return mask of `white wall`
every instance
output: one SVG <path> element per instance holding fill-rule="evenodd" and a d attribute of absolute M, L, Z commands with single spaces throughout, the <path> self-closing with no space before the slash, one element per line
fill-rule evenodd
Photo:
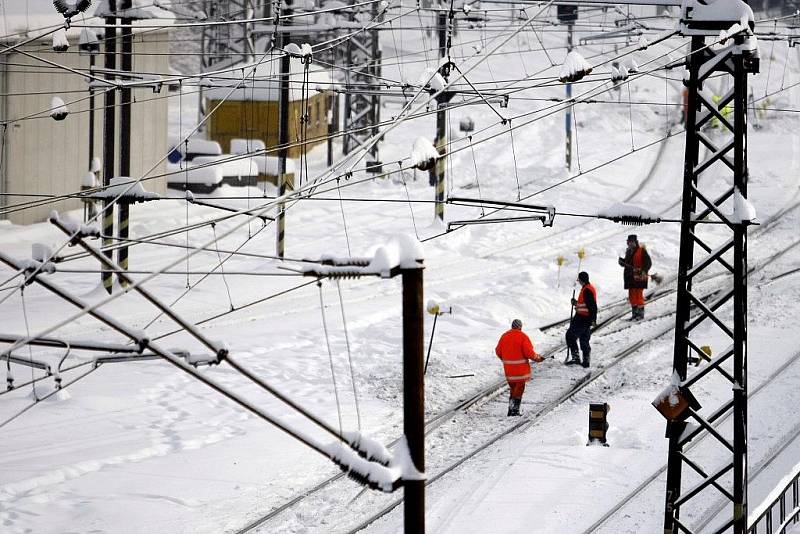
<path fill-rule="evenodd" d="M 9 96 L 3 97 L 9 120 L 22 119 L 9 125 L 6 133 L 7 159 L 3 163 L 8 193 L 61 195 L 78 192 L 89 163 L 89 105 L 87 80 L 82 76 L 62 70 L 20 53 L 12 53 L 5 56 L 8 63 L 3 84 Z M 150 89 L 133 90 L 132 124 L 131 174 L 138 179 L 165 154 L 167 149 L 167 90 L 165 86 L 158 95 Z M 135 56 L 133 70 L 169 74 L 167 32 L 153 32 L 134 36 L 134 52 L 156 54 Z M 27 46 L 24 50 L 52 62 L 75 69 L 88 70 L 89 58 L 78 54 L 76 39 L 66 53 L 52 52 L 49 39 Z M 75 198 L 8 213 L 6 217 L 17 224 L 27 224 L 44 220 L 53 208 L 60 211 L 82 208 L 81 202 Z M 99 93 L 95 98 L 95 138 L 94 155 L 102 157 L 103 97 Z M 54 121 L 47 110 L 51 107 L 52 92 L 57 93 L 68 105 L 71 114 L 63 121 Z M 144 182 L 146 189 L 162 193 L 166 191 L 166 179 L 158 178 Z M 32 197 L 2 197 L 5 206 L 39 199 Z M 162 174 L 166 169 L 162 162 L 149 175 Z M 102 54 L 96 58 L 97 66 L 102 66 Z M 117 105 L 120 95 L 116 94 Z"/>

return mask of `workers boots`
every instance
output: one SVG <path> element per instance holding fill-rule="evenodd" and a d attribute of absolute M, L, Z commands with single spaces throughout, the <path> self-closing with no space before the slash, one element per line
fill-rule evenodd
<path fill-rule="evenodd" d="M 637 308 L 638 320 L 644 320 L 645 318 L 645 307 L 643 306 L 638 306 Z"/>
<path fill-rule="evenodd" d="M 580 364 L 581 362 L 578 352 L 572 352 L 571 355 L 570 359 L 565 362 L 566 365 L 573 365 Z"/>
<path fill-rule="evenodd" d="M 582 367 L 587 368 L 590 366 L 590 357 L 589 353 L 585 353 L 584 352 L 582 364 L 581 362 Z"/>
<path fill-rule="evenodd" d="M 521 398 L 509 398 L 509 407 L 508 411 L 507 416 L 521 416 L 520 412 Z"/>

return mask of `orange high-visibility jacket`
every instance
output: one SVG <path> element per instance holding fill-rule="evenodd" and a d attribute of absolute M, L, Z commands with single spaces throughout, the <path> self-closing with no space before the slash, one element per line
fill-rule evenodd
<path fill-rule="evenodd" d="M 596 291 L 592 284 L 586 284 L 581 290 L 579 294 L 575 308 L 577 315 L 588 316 L 592 315 L 585 301 L 585 291 L 589 290 L 594 298 L 594 302 L 597 303 L 597 296 Z"/>
<path fill-rule="evenodd" d="M 503 363 L 505 375 L 508 382 L 523 382 L 531 379 L 531 369 L 528 360 L 533 360 L 539 362 L 543 361 L 543 358 L 535 352 L 533 345 L 527 335 L 520 330 L 516 329 L 510 329 L 501 336 L 499 341 L 495 350 L 496 354 Z"/>

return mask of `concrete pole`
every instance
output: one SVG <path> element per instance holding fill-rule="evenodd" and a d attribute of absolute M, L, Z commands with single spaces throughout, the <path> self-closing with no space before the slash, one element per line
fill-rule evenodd
<path fill-rule="evenodd" d="M 104 98 L 103 153 L 103 186 L 107 187 L 114 175 L 115 165 L 116 101 L 115 91 L 105 91 Z M 104 68 L 108 70 L 116 70 L 116 30 L 115 26 L 117 21 L 116 17 L 106 17 L 105 22 L 106 26 L 104 36 Z M 112 237 L 114 233 L 114 207 L 107 198 L 103 203 L 103 219 L 102 223 L 103 247 L 106 248 L 112 245 Z M 101 273 L 101 279 L 104 289 L 110 294 L 112 290 L 113 278 L 111 272 L 103 269 Z M 108 8 L 111 13 L 116 12 L 116 0 L 109 0 Z M 110 259 L 113 251 L 108 250 L 103 253 Z M 108 74 L 107 79 L 112 80 L 114 75 Z"/>
<path fill-rule="evenodd" d="M 120 159 L 120 176 L 131 177 L 130 167 L 131 153 L 131 88 L 122 88 L 121 93 L 120 120 L 120 143 L 119 147 Z M 123 245 L 118 251 L 118 263 L 123 270 L 128 270 L 128 248 L 125 244 L 129 236 L 129 219 L 130 203 L 122 198 L 118 203 L 118 209 L 117 232 L 120 239 L 119 243 Z M 131 72 L 133 48 L 132 22 L 131 18 L 122 18 L 122 47 L 121 70 L 125 72 Z M 122 0 L 122 10 L 132 9 L 132 0 Z M 118 276 L 121 287 L 127 287 L 127 279 L 123 276 Z"/>
<path fill-rule="evenodd" d="M 570 102 L 566 109 L 565 127 L 566 137 L 566 143 L 565 162 L 567 171 L 570 172 L 572 168 L 572 105 Z M 573 24 L 568 24 L 567 33 L 567 44 L 568 52 L 572 50 L 573 46 Z M 568 102 L 572 97 L 572 83 L 566 83 L 566 98 Z"/>
<path fill-rule="evenodd" d="M 423 291 L 423 270 L 421 266 L 417 268 L 402 270 L 403 298 L 403 351 L 404 433 L 407 440 L 411 458 L 417 470 L 421 473 L 425 473 L 424 438 L 424 316 Z M 425 480 L 404 480 L 404 514 L 405 534 L 425 534 Z"/>
<path fill-rule="evenodd" d="M 280 61 L 279 121 L 278 136 L 279 151 L 278 156 L 278 197 L 286 194 L 286 161 L 288 156 L 289 130 L 289 115 L 290 93 L 289 85 L 290 81 L 290 58 L 287 54 L 283 54 Z M 285 252 L 285 203 L 281 202 L 277 205 L 276 230 L 276 255 L 283 259 Z M 289 42 L 289 32 L 280 32 L 279 37 L 279 47 L 282 51 Z M 288 16 L 292 14 L 292 0 L 285 0 L 285 6 L 280 15 Z M 290 24 L 292 19 L 286 19 L 278 24 Z"/>

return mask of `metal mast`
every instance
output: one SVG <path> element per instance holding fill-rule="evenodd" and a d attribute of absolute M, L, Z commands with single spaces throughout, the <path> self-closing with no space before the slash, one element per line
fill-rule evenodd
<path fill-rule="evenodd" d="M 740 19 L 738 13 L 731 13 L 731 21 L 704 21 L 687 18 L 692 14 L 684 12 L 682 34 L 692 36 L 687 78 L 688 100 L 681 233 L 673 369 L 673 383 L 679 388 L 680 408 L 668 418 L 667 431 L 669 447 L 664 526 L 665 534 L 694 532 L 689 524 L 697 521 L 703 503 L 720 495 L 731 502 L 729 519 L 714 532 L 746 533 L 747 524 L 747 228 L 749 222 L 747 195 L 748 175 L 746 141 L 747 74 L 758 72 L 758 59 L 743 31 L 722 46 L 714 45 L 719 38 L 706 40 L 706 36 L 718 36 L 722 25 L 729 27 Z M 721 267 L 729 276 L 725 286 L 709 300 L 702 299 L 694 284 L 707 272 Z M 702 399 L 695 400 L 691 390 L 698 394 L 721 380 L 730 383 L 731 396 L 722 399 L 709 397 L 708 402 L 715 405 L 701 411 Z M 724 338 L 723 349 L 712 360 L 704 346 L 711 336 Z M 702 457 L 685 449 L 690 440 L 708 434 Z M 732 414 L 732 425 L 719 425 L 727 414 Z M 713 225 L 701 224 L 709 218 L 723 223 Z M 712 167 L 715 176 L 702 180 Z M 719 174 L 728 174 L 729 179 L 721 183 Z M 700 145 L 707 149 L 701 162 Z"/>
<path fill-rule="evenodd" d="M 381 51 L 378 32 L 375 28 L 360 32 L 356 32 L 347 40 L 346 57 L 345 84 L 343 153 L 347 154 L 356 149 L 377 132 L 380 119 L 380 102 L 377 93 L 379 89 L 378 81 L 381 75 Z M 351 14 L 351 21 L 360 22 L 366 26 L 375 26 L 382 17 L 378 3 L 372 3 L 368 16 L 361 16 L 355 7 Z M 379 159 L 377 142 L 371 147 L 368 165 L 377 163 Z"/>
<path fill-rule="evenodd" d="M 235 24 L 203 25 L 202 36 L 202 66 L 204 71 L 214 67 L 220 68 L 241 63 L 253 62 L 255 55 L 255 42 L 253 34 L 254 26 L 252 18 L 266 16 L 267 3 L 262 0 L 205 0 L 203 6 L 208 21 L 243 21 Z"/>

